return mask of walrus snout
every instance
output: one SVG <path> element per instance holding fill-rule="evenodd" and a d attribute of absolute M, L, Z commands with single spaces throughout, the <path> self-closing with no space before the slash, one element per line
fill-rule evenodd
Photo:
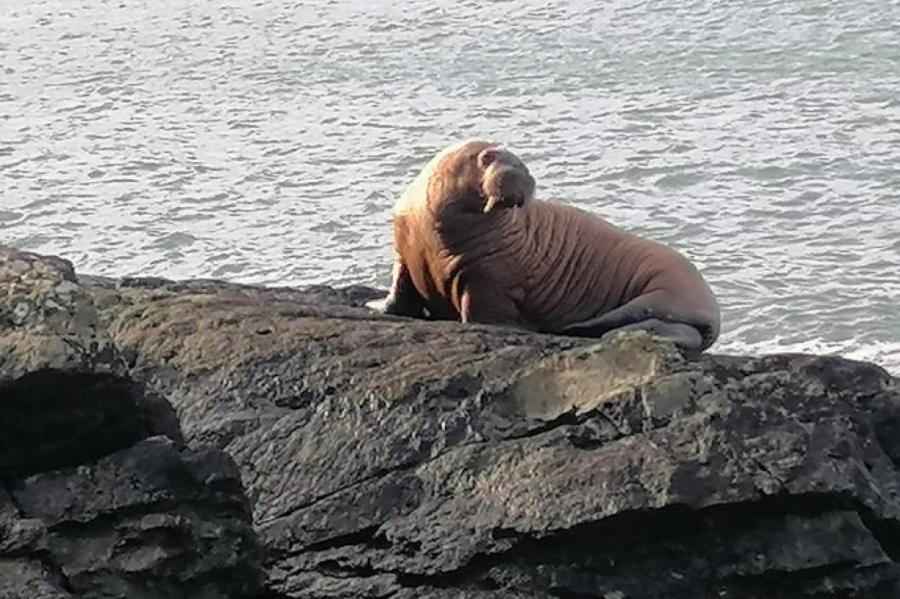
<path fill-rule="evenodd" d="M 524 195 L 520 193 L 507 197 L 503 197 L 495 195 L 487 197 L 483 208 L 483 213 L 488 213 L 498 208 L 502 208 L 506 207 L 510 208 L 515 207 L 520 208 L 524 206 L 526 199 Z"/>
<path fill-rule="evenodd" d="M 511 194 L 505 201 L 511 207 L 521 207 L 525 205 L 526 199 L 524 193 L 520 192 L 516 192 Z"/>
<path fill-rule="evenodd" d="M 499 160 L 494 160 L 488 165 L 483 175 L 482 189 L 485 200 L 483 211 L 487 213 L 499 208 L 506 208 L 521 207 L 533 198 L 535 189 L 535 181 L 523 164 L 505 163 Z"/>

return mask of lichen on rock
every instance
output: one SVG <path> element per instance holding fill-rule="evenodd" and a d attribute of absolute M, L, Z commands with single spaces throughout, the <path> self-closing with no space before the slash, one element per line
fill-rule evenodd
<path fill-rule="evenodd" d="M 81 287 L 67 261 L 0 248 L 0 547 L 0 598 L 61 597 L 244 597 L 259 590 L 262 579 L 259 550 L 239 472 L 228 454 L 185 447 L 178 419 L 167 401 L 128 374 L 126 362 L 98 320 L 92 297 Z"/>

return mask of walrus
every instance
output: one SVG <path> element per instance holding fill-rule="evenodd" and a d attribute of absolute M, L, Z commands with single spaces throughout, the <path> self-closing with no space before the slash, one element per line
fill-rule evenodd
<path fill-rule="evenodd" d="M 642 330 L 668 339 L 681 349 L 698 353 L 710 347 L 720 332 L 720 314 L 716 298 L 697 268 L 679 252 L 660 243 L 631 234 L 586 211 L 568 204 L 535 199 L 535 180 L 524 163 L 509 150 L 482 139 L 460 141 L 437 153 L 402 193 L 393 209 L 394 260 L 388 296 L 367 306 L 390 314 L 517 327 L 541 333 L 603 338 L 628 330 Z"/>

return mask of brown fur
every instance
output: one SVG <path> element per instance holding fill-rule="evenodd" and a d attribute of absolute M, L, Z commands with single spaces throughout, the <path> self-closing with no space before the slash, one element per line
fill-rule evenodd
<path fill-rule="evenodd" d="M 596 216 L 572 206 L 534 199 L 534 180 L 518 157 L 485 141 L 475 140 L 452 145 L 433 158 L 396 204 L 394 218 L 395 261 L 391 293 L 384 301 L 387 312 L 420 316 L 424 308 L 434 318 L 509 325 L 542 332 L 597 336 L 622 328 L 668 329 L 671 325 L 693 327 L 699 334 L 698 340 L 684 343 L 700 350 L 710 346 L 719 333 L 719 311 L 715 297 L 697 269 L 679 253 L 659 243 L 624 232 Z M 649 319 L 658 325 L 640 325 Z"/>

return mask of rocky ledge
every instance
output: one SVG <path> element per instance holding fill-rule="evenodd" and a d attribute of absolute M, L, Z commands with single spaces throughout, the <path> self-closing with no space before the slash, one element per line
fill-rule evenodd
<path fill-rule="evenodd" d="M 808 355 L 730 356 L 709 354 L 690 362 L 664 343 L 638 333 L 602 343 L 495 328 L 376 315 L 360 306 L 378 292 L 364 288 L 260 288 L 207 280 L 111 279 L 77 275 L 66 260 L 0 248 L 0 598 L 238 598 L 256 599 L 364 597 L 630 599 L 900 597 L 900 384 L 875 364 Z"/>

